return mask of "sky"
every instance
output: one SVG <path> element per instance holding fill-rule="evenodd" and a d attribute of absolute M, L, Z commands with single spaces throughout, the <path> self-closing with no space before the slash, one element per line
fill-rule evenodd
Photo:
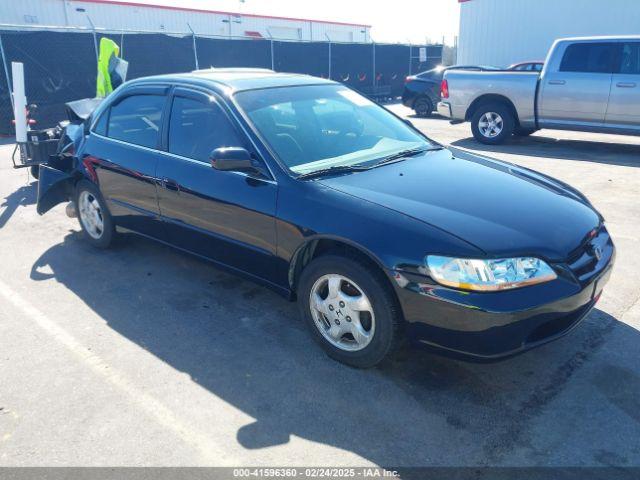
<path fill-rule="evenodd" d="M 444 38 L 446 43 L 452 44 L 458 32 L 459 22 L 459 0 L 246 0 L 242 2 L 238 0 L 133 0 L 139 3 L 145 3 L 259 14 L 367 24 L 372 26 L 371 35 L 374 41 L 395 43 L 400 42 L 422 43 L 427 41 L 440 43 Z"/>

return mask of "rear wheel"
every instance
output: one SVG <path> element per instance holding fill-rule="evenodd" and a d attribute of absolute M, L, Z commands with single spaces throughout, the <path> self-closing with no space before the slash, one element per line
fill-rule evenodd
<path fill-rule="evenodd" d="M 419 97 L 414 103 L 413 108 L 417 116 L 426 118 L 432 115 L 433 109 L 433 105 L 429 98 L 423 97 Z"/>
<path fill-rule="evenodd" d="M 302 272 L 298 290 L 299 307 L 314 338 L 331 358 L 354 367 L 365 368 L 375 366 L 390 356 L 398 344 L 400 317 L 394 298 L 383 275 L 374 268 L 351 258 L 335 255 L 325 255 L 312 260 Z"/>
<path fill-rule="evenodd" d="M 508 138 L 512 135 L 515 127 L 515 120 L 513 115 L 508 107 L 499 103 L 488 103 L 479 106 L 476 110 L 471 119 L 471 128 L 475 139 L 484 144 L 494 145 L 503 143 Z"/>
<path fill-rule="evenodd" d="M 77 210 L 78 218 L 86 239 L 93 245 L 99 248 L 107 248 L 111 244 L 115 231 L 112 219 L 105 202 L 97 187 L 92 183 L 83 179 L 77 184 L 75 203 Z"/>

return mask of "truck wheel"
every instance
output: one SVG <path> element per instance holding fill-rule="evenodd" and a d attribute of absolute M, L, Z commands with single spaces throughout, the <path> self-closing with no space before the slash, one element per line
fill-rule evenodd
<path fill-rule="evenodd" d="M 417 116 L 424 118 L 430 117 L 433 111 L 433 104 L 428 98 L 424 97 L 419 97 L 415 102 L 413 108 Z"/>
<path fill-rule="evenodd" d="M 515 125 L 515 120 L 509 108 L 502 104 L 498 103 L 488 103 L 478 107 L 471 119 L 471 127 L 473 135 L 476 140 L 484 144 L 493 145 L 501 144 L 512 135 Z"/>
<path fill-rule="evenodd" d="M 391 291 L 382 273 L 368 265 L 349 257 L 328 254 L 312 260 L 302 272 L 297 293 L 300 311 L 314 338 L 331 358 L 338 361 L 357 368 L 367 368 L 375 366 L 390 356 L 399 345 L 400 314 Z"/>
<path fill-rule="evenodd" d="M 92 183 L 86 180 L 82 180 L 77 184 L 75 201 L 79 222 L 87 240 L 94 246 L 100 248 L 109 248 L 115 233 L 114 223 L 104 200 L 97 187 Z"/>

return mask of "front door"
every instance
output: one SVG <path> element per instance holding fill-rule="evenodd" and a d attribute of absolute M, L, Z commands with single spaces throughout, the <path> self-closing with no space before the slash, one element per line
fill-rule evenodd
<path fill-rule="evenodd" d="M 592 42 L 570 44 L 566 49 L 557 71 L 548 71 L 541 79 L 540 93 L 539 122 L 541 127 L 550 127 L 567 125 L 586 126 L 603 126 L 611 87 L 613 63 L 616 50 L 616 43 Z"/>
<path fill-rule="evenodd" d="M 242 173 L 216 170 L 211 165 L 209 158 L 211 152 L 218 147 L 242 147 L 250 149 L 245 138 L 238 130 L 219 100 L 210 94 L 177 87 L 173 97 L 166 135 L 166 152 L 159 162 L 157 174 L 160 183 L 158 194 L 161 214 L 166 223 L 170 241 L 180 247 L 236 269 L 263 278 L 271 277 L 275 261 L 276 246 L 275 219 L 277 184 L 270 178 L 256 178 Z"/>
<path fill-rule="evenodd" d="M 605 122 L 607 126 L 621 128 L 640 129 L 640 42 L 624 42 L 621 47 L 621 59 L 613 74 L 611 92 Z"/>

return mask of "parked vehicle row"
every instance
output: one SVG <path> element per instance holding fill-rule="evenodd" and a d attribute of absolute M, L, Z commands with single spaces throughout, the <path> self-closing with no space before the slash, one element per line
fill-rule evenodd
<path fill-rule="evenodd" d="M 484 66 L 462 65 L 456 65 L 454 66 L 444 67 L 440 66 L 427 71 L 406 77 L 402 98 L 402 103 L 406 106 L 414 110 L 417 116 L 422 117 L 427 117 L 432 114 L 441 98 L 440 93 L 441 82 L 446 71 L 454 69 L 468 71 L 498 70 L 498 67 Z"/>
<path fill-rule="evenodd" d="M 500 144 L 513 135 L 527 135 L 539 129 L 559 129 L 635 135 L 640 134 L 640 36 L 630 37 L 597 37 L 562 39 L 554 42 L 540 73 L 528 71 L 470 71 L 450 70 L 445 73 L 441 87 L 442 99 L 438 106 L 438 113 L 457 122 L 469 121 L 475 139 L 486 144 Z"/>
<path fill-rule="evenodd" d="M 417 116 L 422 117 L 427 117 L 432 114 L 441 98 L 441 83 L 445 73 L 450 70 L 475 71 L 499 71 L 500 67 L 490 66 L 460 65 L 454 65 L 446 67 L 440 66 L 430 70 L 406 77 L 405 81 L 405 85 L 402 97 L 402 103 L 406 106 L 414 110 Z M 511 65 L 505 70 L 524 71 L 541 71 L 543 64 L 541 61 L 529 61 Z"/>
<path fill-rule="evenodd" d="M 387 110 L 338 83 L 313 77 L 244 69 L 203 71 L 138 79 L 125 84 L 104 100 L 85 122 L 67 126 L 60 153 L 41 166 L 37 209 L 41 215 L 59 203 L 72 200 L 69 215 L 76 213 L 87 241 L 99 248 L 109 247 L 118 229 L 136 232 L 212 261 L 219 266 L 270 287 L 297 303 L 313 337 L 332 358 L 356 367 L 370 367 L 388 358 L 406 335 L 416 343 L 466 358 L 501 359 L 560 337 L 576 326 L 593 309 L 610 275 L 616 252 L 602 217 L 582 194 L 564 183 L 521 167 L 441 146 Z M 289 328 L 284 319 L 279 329 Z"/>

